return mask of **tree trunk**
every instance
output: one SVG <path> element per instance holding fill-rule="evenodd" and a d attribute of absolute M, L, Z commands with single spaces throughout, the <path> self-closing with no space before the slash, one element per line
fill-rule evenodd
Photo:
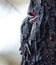
<path fill-rule="evenodd" d="M 21 27 L 21 47 L 20 48 L 22 56 L 22 60 L 21 65 L 56 65 L 56 1 L 54 0 L 31 0 L 28 12 L 28 16 L 25 18 Z"/>

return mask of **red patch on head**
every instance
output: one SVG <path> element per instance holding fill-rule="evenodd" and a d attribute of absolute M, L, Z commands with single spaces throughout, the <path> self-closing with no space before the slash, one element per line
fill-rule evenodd
<path fill-rule="evenodd" d="M 36 21 L 36 19 L 32 20 L 32 23 L 35 23 Z"/>
<path fill-rule="evenodd" d="M 31 15 L 36 16 L 36 13 L 34 11 L 30 13 L 33 14 Z"/>

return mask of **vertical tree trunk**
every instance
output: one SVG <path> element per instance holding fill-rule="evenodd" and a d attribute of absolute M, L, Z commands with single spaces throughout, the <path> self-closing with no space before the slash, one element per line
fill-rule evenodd
<path fill-rule="evenodd" d="M 21 27 L 21 48 L 20 48 L 22 56 L 22 61 L 21 65 L 56 65 L 56 1 L 54 0 L 31 0 L 28 12 L 28 16 L 25 18 Z"/>

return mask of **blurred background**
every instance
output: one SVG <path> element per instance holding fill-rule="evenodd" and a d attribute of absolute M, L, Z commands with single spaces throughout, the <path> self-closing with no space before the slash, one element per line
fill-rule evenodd
<path fill-rule="evenodd" d="M 21 57 L 19 49 L 21 44 L 20 41 L 20 28 L 23 20 L 27 15 L 27 13 L 29 5 L 30 0 L 0 0 L 0 65 L 20 65 L 22 59 L 22 55 Z"/>

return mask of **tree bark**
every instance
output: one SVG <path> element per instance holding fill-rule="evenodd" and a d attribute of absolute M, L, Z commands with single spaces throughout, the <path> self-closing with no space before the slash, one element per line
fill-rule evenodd
<path fill-rule="evenodd" d="M 54 0 L 31 0 L 28 12 L 28 16 L 25 18 L 21 27 L 21 47 L 20 48 L 22 56 L 22 61 L 21 65 L 56 65 L 56 1 Z"/>

